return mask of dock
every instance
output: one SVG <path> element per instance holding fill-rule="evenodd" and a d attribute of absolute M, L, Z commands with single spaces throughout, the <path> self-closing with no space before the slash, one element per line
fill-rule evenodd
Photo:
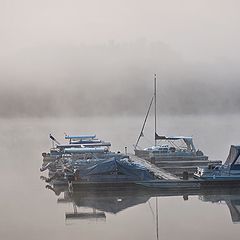
<path fill-rule="evenodd" d="M 160 168 L 153 164 L 141 158 L 136 156 L 137 155 L 129 154 L 130 160 L 135 161 L 133 162 L 139 163 L 143 165 L 148 169 L 155 174 L 155 176 L 159 177 L 160 179 L 169 180 L 179 180 L 179 178 L 175 175 L 166 171 L 165 170 Z"/>
<path fill-rule="evenodd" d="M 209 161 L 201 160 L 196 161 L 186 160 L 170 160 L 161 160 L 157 161 L 157 159 L 154 164 L 159 167 L 159 168 L 178 176 L 182 176 L 183 172 L 188 172 L 189 175 L 193 175 L 195 171 L 196 173 L 197 167 L 205 167 L 211 164 L 217 165 L 218 164 L 222 164 L 222 161 L 220 160 L 213 160 Z"/>

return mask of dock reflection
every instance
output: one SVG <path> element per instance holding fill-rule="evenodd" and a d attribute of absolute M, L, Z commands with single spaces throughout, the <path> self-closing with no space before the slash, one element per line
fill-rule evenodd
<path fill-rule="evenodd" d="M 113 189 L 109 190 L 105 189 L 96 189 L 86 190 L 88 189 L 73 191 L 69 191 L 68 186 L 53 186 L 47 185 L 46 188 L 50 189 L 58 196 L 60 196 L 57 201 L 59 203 L 72 203 L 74 211 L 65 213 L 66 220 L 74 219 L 85 220 L 95 219 L 96 221 L 101 220 L 106 221 L 106 213 L 116 214 L 129 208 L 140 204 L 147 203 L 151 198 L 156 197 L 154 198 L 181 196 L 185 201 L 189 199 L 190 196 L 198 197 L 202 202 L 217 203 L 226 203 L 227 206 L 231 215 L 231 219 L 233 223 L 240 223 L 240 188 L 230 188 L 205 190 L 188 191 L 190 190 L 182 191 L 177 191 L 150 189 L 143 188 L 129 189 Z"/>
<path fill-rule="evenodd" d="M 62 192 L 62 196 L 57 199 L 58 203 L 73 203 L 73 210 L 70 214 L 69 212 L 65 213 L 66 220 L 75 219 L 85 219 L 106 220 L 106 213 L 116 214 L 129 208 L 146 202 L 153 196 L 138 190 L 134 192 L 132 189 L 128 190 L 110 189 L 112 190 L 100 189 L 83 190 L 73 191 L 69 191 L 67 187 L 52 187 L 48 185 L 46 187 L 54 192 L 58 197 Z"/>

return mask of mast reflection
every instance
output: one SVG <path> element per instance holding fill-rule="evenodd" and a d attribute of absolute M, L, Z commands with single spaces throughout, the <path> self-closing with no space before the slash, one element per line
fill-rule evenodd
<path fill-rule="evenodd" d="M 113 189 L 109 190 L 105 189 L 79 189 L 76 191 L 72 191 L 66 186 L 55 186 L 47 185 L 46 188 L 51 190 L 58 196 L 60 196 L 57 201 L 59 203 L 72 203 L 74 211 L 65 213 L 66 220 L 74 219 L 91 220 L 89 219 L 102 220 L 106 221 L 106 213 L 115 214 L 137 205 L 147 203 L 152 197 L 160 198 L 162 197 L 181 196 L 185 202 L 188 200 L 190 196 L 197 196 L 201 201 L 215 203 L 226 203 L 229 209 L 233 223 L 240 223 L 240 188 L 209 189 L 205 191 L 201 190 L 192 191 L 188 190 L 184 191 L 162 190 L 143 188 L 142 187 L 134 189 Z M 158 208 L 156 208 L 156 217 L 158 214 Z M 155 203 L 158 203 L 157 198 Z"/>

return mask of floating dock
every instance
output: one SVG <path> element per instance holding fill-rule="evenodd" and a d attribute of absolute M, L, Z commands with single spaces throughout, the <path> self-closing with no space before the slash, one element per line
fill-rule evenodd
<path fill-rule="evenodd" d="M 214 164 L 214 165 L 223 163 L 219 160 L 206 161 L 204 160 L 195 161 L 187 160 L 158 160 L 160 161 L 155 160 L 155 165 L 164 170 L 178 176 L 182 176 L 183 172 L 188 172 L 190 176 L 191 175 L 193 175 L 195 171 L 196 173 L 197 167 L 205 167 L 209 165 L 210 164 Z"/>
<path fill-rule="evenodd" d="M 103 188 L 109 190 L 118 188 L 119 189 L 131 189 L 140 188 L 151 189 L 157 189 L 167 191 L 196 191 L 204 189 L 210 189 L 229 188 L 234 187 L 240 188 L 240 180 L 235 180 L 231 179 L 227 180 L 221 180 L 215 179 L 215 180 L 189 179 L 184 180 L 173 174 L 168 172 L 145 160 L 132 154 L 129 154 L 129 159 L 134 162 L 144 165 L 149 171 L 153 172 L 158 179 L 154 180 L 142 181 L 127 181 L 125 182 L 117 179 L 113 182 L 95 182 L 73 181 L 70 185 L 70 187 L 83 189 L 87 189 L 91 190 L 99 188 Z"/>
<path fill-rule="evenodd" d="M 131 154 L 129 154 L 130 160 L 131 160 L 137 163 L 141 163 L 143 165 L 152 172 L 158 177 L 165 180 L 177 180 L 180 178 L 175 175 L 171 173 L 166 171 L 163 169 L 161 169 L 155 165 L 135 155 Z"/>

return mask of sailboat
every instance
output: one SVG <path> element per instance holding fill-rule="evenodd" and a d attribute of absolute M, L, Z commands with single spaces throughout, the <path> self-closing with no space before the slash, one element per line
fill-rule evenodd
<path fill-rule="evenodd" d="M 134 146 L 135 155 L 141 158 L 143 158 L 160 167 L 166 170 L 175 174 L 179 175 L 186 171 L 191 174 L 195 172 L 198 166 L 207 166 L 209 162 L 208 157 L 201 151 L 196 149 L 193 143 L 193 138 L 189 136 L 162 136 L 157 133 L 157 100 L 156 87 L 157 89 L 156 73 L 154 76 L 154 93 L 151 99 L 139 136 L 135 145 Z M 146 147 L 148 148 L 141 149 L 138 144 L 140 140 L 144 136 L 143 132 L 153 103 L 154 103 L 154 146 Z"/>

